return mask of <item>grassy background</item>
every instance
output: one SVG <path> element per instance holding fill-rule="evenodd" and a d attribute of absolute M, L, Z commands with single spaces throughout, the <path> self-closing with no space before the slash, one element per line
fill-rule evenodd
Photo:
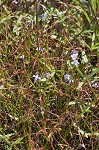
<path fill-rule="evenodd" d="M 8 1 L 2 6 L 3 0 L 0 0 L 0 7 L 0 121 L 0 150 L 75 150 L 98 150 L 99 148 L 98 142 L 99 138 L 98 118 L 99 114 L 98 110 L 99 84 L 99 17 L 99 0 L 62 0 L 48 1 L 44 0 L 40 1 L 29 1 L 25 0 L 17 1 Z M 72 64 L 72 55 L 74 49 L 78 52 L 77 61 L 80 63 L 76 66 Z M 69 74 L 71 79 L 66 79 L 64 75 Z"/>

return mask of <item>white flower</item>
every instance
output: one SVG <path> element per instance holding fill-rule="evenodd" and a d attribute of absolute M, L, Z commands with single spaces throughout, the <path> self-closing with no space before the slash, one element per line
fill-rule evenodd
<path fill-rule="evenodd" d="M 24 60 L 24 55 L 21 55 L 19 58 L 23 60 Z"/>
<path fill-rule="evenodd" d="M 85 148 L 85 145 L 84 144 L 80 144 L 80 147 Z"/>

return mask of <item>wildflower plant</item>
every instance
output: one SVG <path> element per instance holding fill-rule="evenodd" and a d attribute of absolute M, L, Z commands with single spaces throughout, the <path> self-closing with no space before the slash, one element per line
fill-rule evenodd
<path fill-rule="evenodd" d="M 19 1 L 7 2 L 0 5 L 1 14 L 0 15 L 0 119 L 1 123 L 0 130 L 0 149 L 15 150 L 33 150 L 37 149 L 52 150 L 69 150 L 76 149 L 97 150 L 99 149 L 98 144 L 98 115 L 99 79 L 98 75 L 99 73 L 98 63 L 99 39 L 99 30 L 97 13 L 99 8 L 99 4 L 98 0 L 89 2 L 77 0 L 65 1 L 49 1 L 45 0 L 43 1 L 35 1 L 31 2 L 27 1 Z M 20 11 L 17 11 L 17 6 Z M 20 5 L 16 5 L 20 2 Z"/>

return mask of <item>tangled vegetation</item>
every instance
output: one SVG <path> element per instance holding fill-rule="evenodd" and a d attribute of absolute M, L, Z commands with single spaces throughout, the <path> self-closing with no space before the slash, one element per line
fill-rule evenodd
<path fill-rule="evenodd" d="M 24 0 L 0 0 L 0 123 L 0 150 L 85 150 L 99 150 L 99 130 L 98 126 L 99 120 L 98 100 L 99 94 L 99 0 Z"/>

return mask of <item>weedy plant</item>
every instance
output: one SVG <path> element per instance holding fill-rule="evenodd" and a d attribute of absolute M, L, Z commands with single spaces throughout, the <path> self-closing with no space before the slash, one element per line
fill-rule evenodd
<path fill-rule="evenodd" d="M 99 54 L 99 0 L 70 0 L 64 1 L 57 0 L 53 1 L 49 0 L 31 1 L 24 0 L 18 1 L 2 1 L 0 3 L 0 117 L 1 121 L 0 128 L 0 150 L 75 150 L 98 150 L 99 148 L 98 142 L 99 138 L 98 117 L 99 114 L 98 109 L 99 85 L 99 60 L 98 62 Z"/>

